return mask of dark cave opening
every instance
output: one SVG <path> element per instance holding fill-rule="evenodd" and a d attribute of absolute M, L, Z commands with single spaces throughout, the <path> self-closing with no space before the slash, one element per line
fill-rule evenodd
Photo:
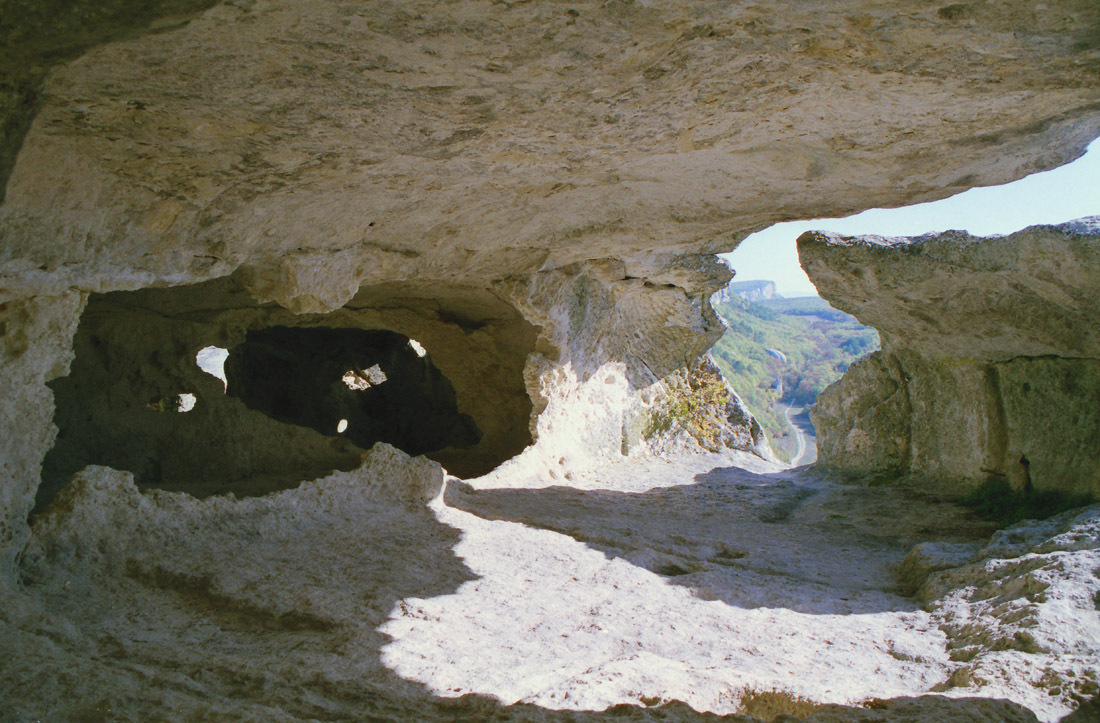
<path fill-rule="evenodd" d="M 304 426 L 326 435 L 341 434 L 364 450 L 381 440 L 415 456 L 448 448 L 470 448 L 483 436 L 471 417 L 458 411 L 454 387 L 425 354 L 421 355 L 408 337 L 391 331 L 351 329 L 272 327 L 248 332 L 245 342 L 231 349 L 225 367 L 228 395 L 238 398 L 248 407 L 283 422 Z"/>
<path fill-rule="evenodd" d="M 265 495 L 327 474 L 359 468 L 365 452 L 377 442 L 387 442 L 411 455 L 424 455 L 442 464 L 450 474 L 467 479 L 487 473 L 531 444 L 532 405 L 524 375 L 525 361 L 535 345 L 535 329 L 512 307 L 487 290 L 407 284 L 367 287 L 346 307 L 327 314 L 296 315 L 277 305 L 256 303 L 238 281 L 231 277 L 194 285 L 91 295 L 73 341 L 74 356 L 68 375 L 48 382 L 54 396 L 57 438 L 45 458 L 32 516 L 44 508 L 85 465 L 103 465 L 133 473 L 137 487 L 181 491 L 199 497 L 231 493 L 238 497 Z M 455 316 L 478 322 L 458 324 Z"/>

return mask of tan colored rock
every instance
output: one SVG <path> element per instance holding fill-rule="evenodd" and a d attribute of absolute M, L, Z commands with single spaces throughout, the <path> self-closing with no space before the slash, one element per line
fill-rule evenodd
<path fill-rule="evenodd" d="M 976 184 L 1001 182 L 1072 159 L 1100 129 L 1093 43 L 1079 32 L 1100 22 L 1094 4 L 1061 0 L 1038 10 L 1022 3 L 906 9 L 854 0 L 824 8 L 793 1 L 751 8 L 692 3 L 590 2 L 566 8 L 536 3 L 422 3 L 366 6 L 334 0 L 238 2 L 131 5 L 118 0 L 97 16 L 82 5 L 7 12 L 8 54 L 0 57 L 0 70 L 16 79 L 3 103 L 5 200 L 0 208 L 0 300 L 195 284 L 231 277 L 248 292 L 247 306 L 274 304 L 304 316 L 380 304 L 389 317 L 407 302 L 415 318 L 434 304 L 491 316 L 507 306 L 538 328 L 538 339 L 482 344 L 475 331 L 455 348 L 450 373 L 487 380 L 510 374 L 506 420 L 522 414 L 521 385 L 538 415 L 560 400 L 555 424 L 584 428 L 582 449 L 618 451 L 637 391 L 692 365 L 720 330 L 704 299 L 727 278 L 708 253 L 732 247 L 745 233 L 775 221 L 937 198 Z M 607 367 L 631 386 L 602 414 L 566 411 L 594 373 Z M 461 407 L 504 403 L 494 382 L 458 386 Z M 547 444 L 559 432 L 530 419 L 527 428 Z M 37 484 L 30 467 L 6 484 L 22 490 Z M 492 432 L 500 440 L 519 440 L 510 421 Z M 9 526 L 22 526 L 23 508 L 4 507 Z M 498 352 L 508 368 L 490 371 Z M 49 435 L 44 416 L 34 434 Z"/>
<path fill-rule="evenodd" d="M 722 375 L 714 360 L 707 354 L 696 367 L 669 375 L 650 390 L 656 402 L 650 406 L 639 409 L 636 416 L 624 430 L 624 452 L 635 446 L 647 445 L 657 451 L 669 445 L 686 443 L 716 453 L 726 448 L 750 451 L 764 459 L 779 463 L 768 444 L 763 429 Z"/>
<path fill-rule="evenodd" d="M 45 383 L 66 374 L 73 355 L 71 343 L 86 296 L 75 292 L 56 297 L 43 297 L 0 304 L 0 374 L 8 387 L 0 411 L 0 475 L 0 563 L 3 567 L 0 579 L 11 576 L 16 557 L 22 549 L 29 533 L 26 521 L 40 483 L 42 460 L 55 440 L 56 428 L 53 423 L 53 395 Z"/>
<path fill-rule="evenodd" d="M 841 380 L 820 394 L 811 412 L 817 440 L 819 459 L 822 463 L 838 459 L 837 464 L 852 469 L 875 470 L 903 470 L 909 459 L 910 401 L 901 372 L 893 362 L 879 354 L 871 354 L 852 365 Z M 860 389 L 858 394 L 844 393 L 849 388 Z"/>
<path fill-rule="evenodd" d="M 933 565 L 925 565 L 917 594 L 948 636 L 951 657 L 959 666 L 939 689 L 954 695 L 966 695 L 983 687 L 988 694 L 1003 695 L 1011 688 L 1023 692 L 1013 697 L 1048 718 L 1059 709 L 1084 707 L 1081 720 L 1088 720 L 1089 704 L 1100 692 L 1100 616 L 1096 604 L 1100 583 L 1094 572 L 1100 560 L 1100 506 L 1093 505 L 1041 521 L 1027 521 L 996 533 L 983 549 L 942 551 Z M 906 560 L 907 565 L 924 556 L 915 549 Z"/>
<path fill-rule="evenodd" d="M 784 712 L 820 721 L 1035 720 L 1011 688 L 1007 700 L 982 700 L 972 687 L 953 691 L 961 700 L 921 693 L 946 676 L 943 638 L 909 602 L 891 594 L 891 568 L 918 529 L 960 530 L 961 514 L 893 490 L 822 486 L 816 494 L 789 479 L 712 466 L 697 455 L 624 462 L 594 471 L 573 488 L 497 491 L 506 513 L 510 496 L 525 525 L 493 520 L 491 503 L 472 516 L 436 497 L 445 479 L 438 465 L 378 444 L 358 469 L 303 483 L 298 488 L 243 500 L 137 489 L 130 474 L 98 466 L 85 469 L 35 522 L 18 589 L 0 593 L 1 688 L 15 715 L 66 719 L 97 712 L 132 718 L 316 719 L 567 721 L 628 720 L 703 721 L 747 719 L 694 710 L 663 692 L 697 687 L 709 710 L 752 712 L 767 721 Z M 408 625 L 439 627 L 448 644 L 413 650 L 426 666 L 446 659 L 466 672 L 490 670 L 491 687 L 460 677 L 461 690 L 430 688 L 401 664 L 393 648 L 416 640 Z M 1025 548 L 1050 552 L 1087 547 L 1094 531 L 1073 525 L 1028 534 Z M 563 702 L 508 698 L 516 683 L 540 689 L 540 667 L 574 696 Z M 647 554 L 654 565 L 685 564 L 705 575 L 690 579 L 674 569 L 661 578 L 645 569 Z M 594 691 L 633 703 L 604 710 L 583 703 Z M 696 485 L 682 484 L 669 473 L 682 464 L 701 471 Z M 449 480 L 447 486 L 469 501 L 496 497 Z M 878 697 L 869 700 L 834 687 L 853 678 Z M 694 647 L 710 651 L 678 663 L 673 656 Z M 533 641 L 552 639 L 545 656 L 531 655 Z M 766 590 L 784 595 L 778 608 L 759 595 Z M 605 487 L 617 475 L 635 494 Z M 822 705 L 796 691 L 812 690 L 833 704 Z M 988 553 L 1004 557 L 1005 540 L 995 540 Z M 833 512 L 855 508 L 854 525 Z M 608 495 L 628 498 L 611 507 L 600 500 Z M 710 593 L 703 599 L 694 590 L 704 580 Z M 711 597 L 722 589 L 741 603 Z M 1061 697 L 1046 712 L 1066 709 Z M 790 667 L 808 673 L 793 681 Z M 501 636 L 510 626 L 523 634 Z"/>
<path fill-rule="evenodd" d="M 125 472 L 92 466 L 38 520 L 32 547 L 27 519 L 55 431 L 51 387 L 77 355 L 58 422 L 99 401 L 121 412 L 91 420 L 102 430 L 178 442 L 161 456 L 192 492 L 224 491 L 206 475 L 216 468 L 254 482 L 273 468 L 350 467 L 360 453 L 305 431 L 284 429 L 216 396 L 218 383 L 194 370 L 192 355 L 205 344 L 238 344 L 248 331 L 277 325 L 391 330 L 420 341 L 454 386 L 457 404 L 484 432 L 480 447 L 432 453 L 448 469 L 496 465 L 502 476 L 530 471 L 553 479 L 630 450 L 635 430 L 678 404 L 727 425 L 713 440 L 688 417 L 632 449 L 640 454 L 673 442 L 765 452 L 733 397 L 698 406 L 716 386 L 695 379 L 699 358 L 722 330 L 706 300 L 730 275 L 711 255 L 772 222 L 930 200 L 976 185 L 1004 182 L 1072 160 L 1100 130 L 1095 3 L 1078 0 L 913 6 L 857 0 L 822 5 L 793 0 L 763 5 L 615 0 L 570 3 L 307 0 L 8 2 L 0 10 L 0 314 L 4 377 L 13 387 L 0 403 L 0 583 L 6 690 L 23 690 L 16 715 L 79 718 L 150 708 L 199 718 L 584 719 L 588 716 L 470 698 L 443 703 L 379 664 L 380 627 L 399 599 L 449 594 L 470 578 L 453 551 L 457 534 L 412 503 L 430 495 L 433 463 L 374 451 L 364 468 L 247 500 L 138 490 Z M 198 427 L 183 432 L 127 406 L 126 388 L 179 391 L 194 383 L 199 405 L 227 434 L 219 451 Z M 619 712 L 639 720 L 707 718 L 674 704 Z M 36 685 L 44 669 L 74 674 L 79 700 Z"/>
<path fill-rule="evenodd" d="M 442 294 L 414 284 L 362 289 L 346 308 L 328 316 L 296 315 L 281 307 L 256 305 L 239 284 L 230 282 L 92 296 L 75 339 L 76 358 L 70 375 L 54 383 L 62 436 L 47 460 L 39 503 L 43 504 L 86 464 L 103 464 L 134 472 L 140 484 L 185 490 L 202 495 L 215 493 L 260 494 L 338 469 L 356 468 L 364 451 L 345 438 L 276 420 L 243 404 L 232 388 L 227 396 L 222 382 L 199 369 L 195 353 L 210 345 L 235 350 L 254 331 L 272 327 L 392 330 L 419 341 L 431 361 L 457 389 L 459 411 L 470 415 L 481 437 L 478 445 L 432 450 L 432 456 L 462 476 L 483 474 L 529 445 L 531 405 L 522 373 L 535 340 L 535 331 L 505 302 L 487 291 L 454 289 Z M 182 415 L 157 403 L 185 392 L 198 397 L 194 410 Z M 333 418 L 328 433 L 336 432 L 337 418 Z"/>
<path fill-rule="evenodd" d="M 783 219 L 842 215 L 862 208 L 930 200 L 974 185 L 999 183 L 1073 159 L 1100 130 L 1094 49 L 1086 30 L 1100 21 L 1093 3 L 1059 0 L 1037 10 L 1025 2 L 967 5 L 961 13 L 848 0 L 824 7 L 793 1 L 749 7 L 694 3 L 584 2 L 567 8 L 536 3 L 421 2 L 370 6 L 333 0 L 218 4 L 180 27 L 94 48 L 50 73 L 42 90 L 43 101 L 14 165 L 0 214 L 5 250 L 0 276 L 11 295 L 59 285 L 98 291 L 215 278 L 243 267 L 263 279 L 264 295 L 303 312 L 337 308 L 362 284 L 411 278 L 481 282 L 597 258 L 627 259 L 629 276 L 652 278 L 654 251 L 676 255 L 728 249 L 746 232 Z"/>
<path fill-rule="evenodd" d="M 923 356 L 939 360 L 1001 362 L 1021 357 L 1100 358 L 1100 298 L 1095 281 L 1100 264 L 1100 216 L 1056 226 L 1037 226 L 1003 237 L 980 238 L 956 231 L 911 238 L 847 237 L 824 233 L 807 233 L 799 241 L 800 260 L 823 297 L 875 328 L 898 346 L 919 350 Z"/>
<path fill-rule="evenodd" d="M 809 232 L 799 239 L 800 259 L 825 299 L 880 331 L 884 348 L 856 365 L 842 380 L 822 394 L 813 412 L 823 465 L 865 470 L 888 468 L 974 483 L 989 478 L 1006 480 L 1018 491 L 1055 490 L 1100 497 L 1100 461 L 1095 454 L 1095 440 L 1100 438 L 1100 338 L 1096 332 L 1100 303 L 1095 280 L 1100 272 L 1100 219 L 1093 218 L 1056 226 L 1037 226 L 1005 237 L 977 238 L 957 232 L 907 239 L 849 238 Z"/>

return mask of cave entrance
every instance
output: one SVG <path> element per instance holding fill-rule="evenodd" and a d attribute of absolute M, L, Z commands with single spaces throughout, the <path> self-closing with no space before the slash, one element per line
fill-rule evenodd
<path fill-rule="evenodd" d="M 712 354 L 723 374 L 764 429 L 770 445 L 780 459 L 797 467 L 816 462 L 816 434 L 808 411 L 825 388 L 839 379 L 852 364 L 879 347 L 877 331 L 860 324 L 855 318 L 834 308 L 818 296 L 781 296 L 770 279 L 732 282 L 712 298 L 712 306 L 725 323 L 727 331 L 712 349 Z"/>
<path fill-rule="evenodd" d="M 358 468 L 365 451 L 378 441 L 439 461 L 451 474 L 466 478 L 485 474 L 523 450 L 532 440 L 533 408 L 524 373 L 527 357 L 534 349 L 538 332 L 515 308 L 487 289 L 406 282 L 366 287 L 345 307 L 327 314 L 296 315 L 277 305 L 256 303 L 241 282 L 229 277 L 197 285 L 91 295 L 78 327 L 69 375 L 48 383 L 54 393 L 57 440 L 45 459 L 34 511 L 40 510 L 85 466 L 95 464 L 132 472 L 139 487 L 183 491 L 198 497 L 229 493 L 241 497 L 268 494 L 333 472 Z"/>
<path fill-rule="evenodd" d="M 480 441 L 482 434 L 471 417 L 458 411 L 453 385 L 407 336 L 388 331 L 351 329 L 274 327 L 248 332 L 245 342 L 231 349 L 225 364 L 226 392 L 244 404 L 279 421 L 308 427 L 324 435 L 341 434 L 364 450 L 381 440 L 415 456 L 451 447 L 470 448 Z"/>

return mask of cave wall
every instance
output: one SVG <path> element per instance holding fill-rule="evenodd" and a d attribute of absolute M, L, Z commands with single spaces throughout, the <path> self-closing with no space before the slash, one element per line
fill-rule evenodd
<path fill-rule="evenodd" d="M 194 358 L 204 339 L 216 338 L 210 324 L 172 318 L 126 304 L 124 294 L 92 297 L 74 339 L 75 358 L 68 375 L 49 383 L 55 397 L 58 438 L 45 458 L 34 510 L 40 511 L 74 475 L 90 463 L 132 472 L 139 486 L 183 490 L 199 496 L 229 492 L 242 496 L 284 488 L 338 469 L 346 471 L 359 466 L 363 451 L 341 438 L 330 438 L 304 427 L 281 423 L 225 394 L 222 382 L 199 369 Z M 192 411 L 179 413 L 174 403 L 179 393 L 191 393 L 198 399 Z"/>
<path fill-rule="evenodd" d="M 812 412 L 822 465 L 863 472 L 888 469 L 956 481 L 965 488 L 989 479 L 1007 480 L 1015 489 L 1056 490 L 1100 498 L 1100 338 L 1096 321 L 1100 303 L 1095 280 L 1100 272 L 1100 220 L 1092 218 L 1058 226 L 1036 226 L 1004 237 L 978 238 L 957 231 L 909 239 L 847 238 L 810 232 L 799 239 L 799 257 L 825 299 L 881 331 L 883 349 L 856 364 L 845 377 L 824 392 Z"/>
<path fill-rule="evenodd" d="M 529 357 L 526 373 L 536 415 L 532 428 L 537 443 L 501 469 L 503 474 L 515 474 L 514 467 L 565 474 L 611 456 L 644 450 L 655 451 L 670 443 L 697 449 L 738 449 L 769 458 L 773 455 L 757 422 L 717 374 L 715 364 L 702 356 L 726 329 L 706 300 L 729 281 L 732 272 L 716 256 L 669 257 L 648 279 L 631 276 L 629 264 L 617 259 L 600 259 L 502 282 L 497 286 L 540 331 L 536 352 Z M 692 414 L 673 411 L 690 405 Z M 705 416 L 709 424 L 698 423 Z"/>
<path fill-rule="evenodd" d="M 327 433 L 307 424 L 290 424 L 241 401 L 249 380 L 232 377 L 251 333 L 282 329 L 337 333 L 367 330 L 377 334 L 413 335 L 429 352 L 423 363 L 443 368 L 434 383 L 446 385 L 454 405 L 456 383 L 460 412 L 475 435 L 454 445 L 436 444 L 427 452 L 460 476 L 483 474 L 529 445 L 531 408 L 522 371 L 536 332 L 512 309 L 491 294 L 471 293 L 462 305 L 454 288 L 442 298 L 415 296 L 426 288 L 364 289 L 348 307 L 329 315 L 293 315 L 281 307 L 256 305 L 234 279 L 228 279 L 195 286 L 93 295 L 84 311 L 74 343 L 76 357 L 70 374 L 50 383 L 58 402 L 55 418 L 62 435 L 47 457 L 37 507 L 41 508 L 83 465 L 101 464 L 133 472 L 139 485 L 184 490 L 198 495 L 231 492 L 241 496 L 272 491 L 337 470 L 356 468 L 372 443 L 354 444 L 355 434 L 334 437 L 336 418 Z M 194 361 L 197 351 L 211 345 L 230 349 L 228 395 L 221 381 L 201 370 Z M 181 392 L 197 396 L 194 410 L 178 414 L 170 403 Z M 413 423 L 431 426 L 430 410 L 425 409 Z M 270 380 L 289 389 L 296 380 L 289 378 Z M 400 397 L 396 402 L 414 409 L 414 398 Z M 321 393 L 312 388 L 294 394 L 318 397 Z M 302 343 L 323 347 L 323 338 Z"/>
<path fill-rule="evenodd" d="M 72 342 L 86 295 L 76 292 L 58 296 L 34 298 L 0 304 L 0 376 L 7 381 L 0 409 L 0 472 L 3 476 L 0 487 L 0 576 L 9 582 L 17 558 L 28 537 L 27 515 L 31 509 L 41 478 L 42 460 L 55 440 L 56 428 L 53 424 L 53 396 L 46 383 L 66 374 L 73 356 Z"/>

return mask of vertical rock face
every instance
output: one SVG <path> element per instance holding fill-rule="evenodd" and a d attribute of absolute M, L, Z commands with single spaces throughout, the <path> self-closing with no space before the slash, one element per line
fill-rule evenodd
<path fill-rule="evenodd" d="M 848 238 L 814 232 L 799 238 L 800 259 L 824 298 L 880 331 L 884 349 L 859 362 L 842 380 L 822 394 L 812 414 L 819 437 L 819 454 L 824 465 L 861 470 L 888 468 L 969 481 L 1007 479 L 1016 489 L 1058 490 L 1100 497 L 1100 459 L 1095 450 L 1100 434 L 1100 301 L 1096 281 L 1100 273 L 1100 217 L 1056 226 L 1036 226 L 1005 237 L 977 238 L 956 231 L 910 239 Z"/>
<path fill-rule="evenodd" d="M 0 564 L 5 564 L 9 577 L 15 560 L 27 538 L 26 514 L 30 511 L 41 477 L 42 459 L 55 440 L 56 430 L 52 422 L 53 400 L 46 383 L 66 374 L 73 355 L 71 343 L 85 298 L 84 294 L 73 292 L 57 296 L 46 296 L 0 304 L 0 374 L 9 386 L 0 409 L 0 419 L 4 432 L 0 437 L 0 471 L 3 475 L 0 492 Z"/>
<path fill-rule="evenodd" d="M 57 402 L 58 442 L 47 456 L 37 506 L 42 507 L 83 465 L 102 464 L 133 472 L 140 485 L 183 489 L 199 495 L 214 493 L 259 494 L 339 469 L 357 468 L 362 454 L 377 441 L 389 441 L 416 455 L 427 452 L 461 476 L 482 474 L 529 445 L 531 406 L 522 372 L 535 340 L 535 330 L 499 297 L 467 291 L 465 305 L 413 285 L 385 290 L 403 299 L 399 308 L 370 301 L 379 290 L 364 289 L 352 304 L 335 314 L 296 316 L 281 308 L 256 305 L 233 279 L 194 286 L 92 295 L 74 340 L 76 355 L 69 375 L 51 383 Z M 226 348 L 225 382 L 199 369 L 197 351 L 211 346 Z M 177 399 L 182 393 L 195 399 L 192 409 L 178 408 Z"/>

